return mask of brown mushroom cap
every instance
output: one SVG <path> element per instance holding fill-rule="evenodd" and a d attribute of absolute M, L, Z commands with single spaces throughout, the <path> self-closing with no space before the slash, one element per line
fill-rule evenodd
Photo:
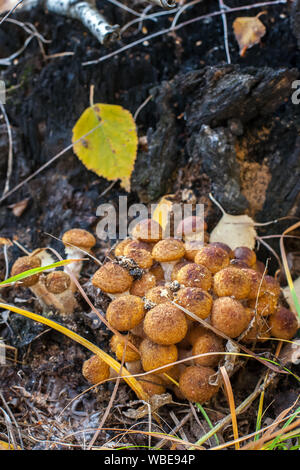
<path fill-rule="evenodd" d="M 231 296 L 235 297 L 237 299 L 246 299 L 249 293 L 251 285 L 250 280 L 247 276 L 243 270 L 235 267 L 227 267 L 217 272 L 214 276 L 213 288 L 216 295 L 220 297 Z"/>
<path fill-rule="evenodd" d="M 142 364 L 143 368 L 146 372 L 151 371 L 157 368 L 167 366 L 157 371 L 154 373 L 160 374 L 169 370 L 174 366 L 170 365 L 167 365 L 177 361 L 178 357 L 178 349 L 174 344 L 170 345 L 162 345 L 154 343 L 150 339 L 146 338 L 142 342 L 140 346 L 140 351 Z"/>
<path fill-rule="evenodd" d="M 142 248 L 144 247 L 140 244 L 145 242 L 139 242 L 133 241 L 125 246 L 124 249 L 124 256 L 134 260 L 140 268 L 145 269 L 147 269 L 151 267 L 153 263 L 153 260 L 151 254 L 148 249 Z"/>
<path fill-rule="evenodd" d="M 59 294 L 65 291 L 70 287 L 71 283 L 71 279 L 69 275 L 65 272 L 63 271 L 54 271 L 46 275 L 45 282 L 45 284 L 48 291 L 54 294 Z"/>
<path fill-rule="evenodd" d="M 192 264 L 190 263 L 192 262 L 187 259 L 183 259 L 182 261 L 177 262 L 174 266 L 172 270 L 171 277 L 171 281 L 173 281 L 177 280 L 177 276 L 180 269 L 188 264 Z"/>
<path fill-rule="evenodd" d="M 206 291 L 200 288 L 192 287 L 185 287 L 178 290 L 176 297 L 176 302 L 183 307 L 203 319 L 207 318 L 212 310 L 213 300 L 210 294 Z M 193 318 L 187 315 L 189 319 L 193 320 Z"/>
<path fill-rule="evenodd" d="M 152 219 L 144 219 L 136 224 L 132 231 L 132 234 L 133 238 L 147 242 L 153 242 L 155 243 L 162 239 L 162 229 L 159 223 L 158 223 Z"/>
<path fill-rule="evenodd" d="M 92 279 L 92 283 L 95 287 L 100 288 L 103 292 L 112 293 L 110 294 L 121 293 L 127 291 L 131 286 L 133 282 L 133 277 L 129 274 L 128 270 L 115 263 L 112 262 L 108 262 L 96 271 Z"/>
<path fill-rule="evenodd" d="M 207 328 L 204 327 L 199 324 L 192 324 L 186 336 L 186 339 L 189 344 L 193 346 L 198 337 L 203 335 L 204 334 L 208 331 Z"/>
<path fill-rule="evenodd" d="M 264 294 L 266 286 L 266 284 L 262 274 L 253 269 L 249 268 L 245 269 L 242 269 L 247 276 L 250 281 L 250 290 L 247 296 L 248 299 L 256 299 Z"/>
<path fill-rule="evenodd" d="M 223 249 L 217 246 L 208 245 L 201 248 L 198 252 L 195 257 L 195 263 L 205 266 L 214 274 L 229 265 L 230 259 L 228 253 Z"/>
<path fill-rule="evenodd" d="M 148 374 L 146 375 L 141 377 L 137 377 L 138 383 L 139 381 L 144 391 L 150 396 L 163 394 L 167 391 L 166 390 L 165 384 L 163 378 L 156 374 Z"/>
<path fill-rule="evenodd" d="M 287 340 L 292 339 L 296 334 L 299 327 L 298 320 L 294 312 L 280 305 L 276 310 L 274 314 L 270 316 L 269 321 L 270 330 L 271 336 L 282 339 Z"/>
<path fill-rule="evenodd" d="M 41 260 L 36 256 L 31 256 L 27 256 L 19 257 L 15 262 L 12 267 L 11 272 L 11 276 L 15 276 L 24 272 L 41 266 Z M 31 287 L 35 285 L 39 280 L 40 274 L 35 274 L 21 280 L 22 284 L 26 287 Z"/>
<path fill-rule="evenodd" d="M 98 356 L 94 355 L 84 362 L 82 369 L 82 373 L 86 380 L 93 384 L 96 384 L 105 380 L 109 378 L 110 374 L 110 369 L 109 365 Z"/>
<path fill-rule="evenodd" d="M 231 338 L 235 338 L 241 334 L 247 327 L 249 323 L 249 317 L 246 312 L 242 304 L 238 301 L 230 297 L 223 297 L 215 300 L 213 304 L 211 316 L 211 324 L 216 328 Z"/>
<path fill-rule="evenodd" d="M 121 338 L 121 337 L 117 335 L 113 335 L 110 341 L 110 346 L 111 350 L 115 353 L 118 360 L 122 361 L 124 355 L 124 362 L 131 362 L 136 361 L 140 359 L 140 354 L 132 348 L 129 344 L 130 343 L 138 349 L 142 339 L 136 336 L 131 333 L 129 333 Z M 124 351 L 125 345 L 126 345 L 126 349 L 125 354 Z M 126 342 L 127 340 L 127 346 Z"/>
<path fill-rule="evenodd" d="M 155 262 L 149 270 L 149 273 L 153 274 L 155 277 L 157 282 L 162 281 L 164 281 L 165 277 L 164 276 L 164 271 L 160 264 L 161 263 Z"/>
<path fill-rule="evenodd" d="M 241 260 L 233 258 L 230 262 L 230 266 L 242 269 L 247 269 L 249 268 L 248 264 Z"/>
<path fill-rule="evenodd" d="M 257 299 L 250 299 L 248 302 L 248 306 L 251 308 L 256 310 L 257 315 L 262 316 L 268 316 L 274 314 L 278 305 L 278 297 L 275 296 L 267 292 L 265 292 Z"/>
<path fill-rule="evenodd" d="M 212 385 L 209 384 L 209 378 L 216 373 L 211 367 L 206 367 L 197 365 L 187 367 L 181 375 L 179 382 L 179 386 L 180 390 L 186 399 L 192 402 L 197 402 L 201 404 L 208 401 L 216 394 L 218 390 L 218 386 Z"/>
<path fill-rule="evenodd" d="M 192 354 L 194 356 L 201 354 L 219 352 L 224 352 L 223 340 L 211 331 L 206 331 L 202 333 L 204 334 L 198 336 L 193 345 Z M 204 366 L 213 367 L 217 366 L 223 356 L 217 355 L 209 355 L 207 356 L 199 357 L 194 359 L 195 364 Z"/>
<path fill-rule="evenodd" d="M 166 263 L 178 260 L 184 256 L 185 250 L 183 242 L 174 238 L 169 238 L 160 241 L 156 243 L 152 251 L 152 255 L 155 260 L 162 263 Z"/>
<path fill-rule="evenodd" d="M 156 285 L 156 279 L 154 275 L 149 272 L 145 272 L 140 279 L 135 280 L 132 285 L 130 289 L 130 294 L 142 297 L 144 297 L 147 291 L 152 288 Z"/>
<path fill-rule="evenodd" d="M 254 251 L 249 248 L 245 246 L 243 246 L 235 249 L 234 252 L 235 258 L 245 262 L 249 267 L 252 267 L 256 262 L 256 255 Z"/>
<path fill-rule="evenodd" d="M 123 256 L 124 256 L 124 250 L 127 245 L 132 242 L 132 239 L 128 238 L 121 241 L 115 246 L 114 253 L 116 257 Z"/>
<path fill-rule="evenodd" d="M 233 259 L 234 257 L 234 253 L 232 249 L 227 244 L 220 242 L 211 242 L 210 245 L 219 247 L 226 251 L 230 259 Z"/>
<path fill-rule="evenodd" d="M 120 296 L 111 302 L 108 307 L 106 313 L 106 317 L 111 326 L 117 330 L 122 331 L 126 331 L 130 330 L 135 327 L 143 320 L 145 313 L 144 305 L 143 301 L 139 296 L 129 295 Z"/>
<path fill-rule="evenodd" d="M 68 246 L 68 244 L 75 246 L 84 250 L 87 251 L 91 250 L 96 243 L 96 240 L 94 236 L 89 232 L 83 229 L 75 228 L 69 230 L 63 234 L 62 240 L 64 244 Z"/>
<path fill-rule="evenodd" d="M 177 279 L 179 283 L 187 287 L 196 287 L 201 288 L 205 290 L 210 290 L 212 283 L 212 275 L 208 268 L 204 266 L 195 263 L 191 263 L 182 267 L 179 271 L 177 275 Z"/>
<path fill-rule="evenodd" d="M 191 238 L 195 239 L 195 237 L 202 238 L 203 240 L 203 234 L 207 229 L 207 224 L 201 217 L 197 216 L 189 216 L 182 220 L 178 225 L 176 229 L 176 235 L 181 238 L 186 239 Z"/>
<path fill-rule="evenodd" d="M 169 302 L 167 301 L 173 300 L 173 294 L 171 290 L 166 286 L 155 286 L 146 292 L 145 297 L 146 299 L 154 304 L 158 305 L 162 303 Z"/>
<path fill-rule="evenodd" d="M 187 321 L 184 313 L 176 306 L 168 302 L 158 305 L 147 312 L 144 321 L 144 332 L 154 343 L 165 345 L 171 345 L 180 342 L 185 336 L 187 332 Z"/>

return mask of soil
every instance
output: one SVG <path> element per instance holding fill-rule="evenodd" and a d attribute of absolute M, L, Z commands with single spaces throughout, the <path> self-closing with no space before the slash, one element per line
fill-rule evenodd
<path fill-rule="evenodd" d="M 80 227 L 95 233 L 97 205 L 108 202 L 117 206 L 119 196 L 127 195 L 130 202 L 157 202 L 163 194 L 173 193 L 179 201 L 185 201 L 186 195 L 204 203 L 209 232 L 220 218 L 220 212 L 208 198 L 211 191 L 227 212 L 235 214 L 247 213 L 260 223 L 284 217 L 290 218 L 259 229 L 259 235 L 280 234 L 300 216 L 299 196 L 300 180 L 300 107 L 292 103 L 292 82 L 300 78 L 299 1 L 264 7 L 266 14 L 261 17 L 267 31 L 260 44 L 250 48 L 242 58 L 232 30 L 232 22 L 239 16 L 254 16 L 262 10 L 258 8 L 228 14 L 228 41 L 232 65 L 227 65 L 221 16 L 210 17 L 154 39 L 93 65 L 83 65 L 147 35 L 171 26 L 171 15 L 160 16 L 157 22 L 146 21 L 141 32 L 135 25 L 126 30 L 121 41 L 107 47 L 101 46 L 79 22 L 38 9 L 27 12 L 17 11 L 9 18 L 32 23 L 48 42 L 43 44 L 44 54 L 36 37 L 11 65 L 0 67 L 1 79 L 5 80 L 7 91 L 6 111 L 12 129 L 14 161 L 9 184 L 11 190 L 70 144 L 73 126 L 89 102 L 90 85 L 95 85 L 94 102 L 118 104 L 134 113 L 151 93 L 152 98 L 137 115 L 138 137 L 147 137 L 147 145 L 140 145 L 131 183 L 133 188 L 129 195 L 121 188 L 87 170 L 70 149 L 0 203 L 0 236 L 17 241 L 7 252 L 9 267 L 21 253 L 19 245 L 29 251 L 47 245 L 63 255 L 62 243 L 57 239 L 69 228 Z M 10 312 L 1 316 L 0 336 L 11 349 L 7 349 L 7 364 L 0 369 L 0 397 L 16 418 L 23 437 L 17 441 L 27 449 L 51 449 L 82 448 L 91 438 L 108 405 L 114 384 L 106 384 L 82 394 L 88 387 L 81 373 L 81 366 L 90 353 L 63 335 Z M 64 324 L 107 351 L 111 332 L 91 314 L 88 306 L 79 296 L 80 307 L 71 320 L 62 319 L 56 312 L 47 312 L 49 317 Z M 268 424 L 299 395 L 298 381 L 289 375 L 279 375 L 266 391 L 264 424 Z M 104 428 L 129 428 L 137 421 L 124 415 L 124 411 L 141 405 L 126 384 L 121 384 Z M 231 380 L 237 405 L 245 399 L 265 370 L 257 361 L 249 361 Z M 2 58 L 8 57 L 23 46 L 27 36 L 22 28 L 13 23 L 5 22 L 0 27 L 0 53 Z M 40 309 L 27 289 L 7 287 L 1 291 L 1 297 L 6 302 L 41 314 Z M 161 408 L 162 428 L 153 422 L 153 429 L 168 431 L 175 426 L 170 413 L 174 411 L 179 420 L 190 411 L 188 403 L 175 398 L 173 402 Z M 105 312 L 108 300 L 98 295 L 88 282 L 98 265 L 85 263 L 80 282 L 97 308 Z M 97 1 L 98 8 L 112 24 L 126 24 L 133 16 L 108 2 Z M 7 129 L 3 120 L 0 129 L 0 195 L 6 184 L 8 145 Z M 205 0 L 182 13 L 181 22 L 219 10 L 217 0 Z M 199 438 L 207 424 L 199 413 L 200 425 L 191 414 L 183 427 L 186 438 L 192 443 Z M 243 434 L 255 431 L 258 400 L 238 418 Z M 293 277 L 300 275 L 299 246 L 297 239 L 287 239 L 286 245 Z M 229 413 L 225 397 L 221 393 L 209 407 L 210 418 L 214 423 Z M 278 271 L 278 263 L 272 253 L 262 243 L 257 246 L 257 255 L 264 263 L 268 258 L 271 275 Z M 122 445 L 148 445 L 148 439 L 139 434 L 123 437 Z M 114 439 L 115 433 L 109 429 L 100 433 L 96 442 L 100 446 Z M 103 260 L 109 244 L 98 240 L 94 255 Z M 6 272 L 6 257 L 0 252 L 0 278 L 4 279 Z M 227 5 L 232 8 L 255 3 L 228 0 Z M 230 426 L 219 437 L 226 440 L 233 438 Z M 267 241 L 279 255 L 278 238 Z M 0 419 L 0 437 L 6 433 L 5 419 Z M 274 355 L 276 346 L 267 344 L 268 351 Z M 299 366 L 291 365 L 293 373 L 300 374 Z M 139 429 L 149 430 L 142 418 Z M 204 446 L 214 445 L 213 439 Z"/>

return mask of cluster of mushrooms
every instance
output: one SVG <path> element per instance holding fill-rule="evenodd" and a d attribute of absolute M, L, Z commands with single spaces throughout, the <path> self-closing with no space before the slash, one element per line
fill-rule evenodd
<path fill-rule="evenodd" d="M 152 219 L 146 219 L 136 224 L 130 238 L 121 241 L 115 246 L 114 255 L 97 270 L 91 280 L 94 287 L 112 299 L 106 311 L 106 320 L 115 333 L 110 340 L 110 349 L 129 372 L 136 375 L 146 393 L 150 396 L 165 393 L 166 389 L 173 390 L 176 396 L 194 402 L 205 403 L 217 393 L 220 385 L 214 378 L 226 355 L 226 343 L 230 338 L 250 346 L 273 337 L 288 340 L 294 337 L 299 326 L 296 315 L 280 303 L 281 289 L 275 278 L 267 274 L 265 266 L 257 260 L 255 252 L 247 247 L 239 247 L 233 250 L 227 245 L 221 242 L 210 243 L 205 222 L 205 233 L 196 233 L 197 222 L 196 217 L 190 217 L 182 221 L 180 228 L 181 237 L 164 238 L 161 226 Z M 75 285 L 67 272 L 55 271 L 45 275 L 28 277 L 24 282 L 46 305 L 52 305 L 65 314 L 72 312 L 76 306 L 74 295 Z M 82 258 L 82 251 L 90 252 L 96 241 L 91 233 L 78 229 L 74 229 L 65 233 L 63 238 L 69 258 Z M 98 384 L 115 374 L 102 359 L 95 355 L 83 363 L 83 375 L 91 384 Z M 12 269 L 12 275 L 43 264 L 43 250 L 35 254 L 18 259 Z M 73 272 L 78 278 L 80 271 L 80 263 L 75 263 Z"/>

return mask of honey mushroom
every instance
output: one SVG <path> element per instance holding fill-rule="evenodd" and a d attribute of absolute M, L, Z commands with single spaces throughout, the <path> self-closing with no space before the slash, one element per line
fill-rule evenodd
<path fill-rule="evenodd" d="M 206 330 L 195 339 L 192 350 L 192 355 L 195 356 L 202 354 L 211 353 L 219 353 L 224 351 L 224 348 L 222 339 L 212 332 L 207 330 Z M 221 355 L 215 354 L 217 355 L 210 355 L 194 358 L 194 363 L 197 365 L 212 367 L 216 367 L 221 359 Z"/>
<path fill-rule="evenodd" d="M 173 300 L 173 294 L 171 290 L 171 289 L 166 286 L 157 286 L 148 290 L 145 294 L 145 300 L 153 304 L 154 306 L 163 303 Z"/>
<path fill-rule="evenodd" d="M 82 373 L 86 380 L 92 384 L 96 384 L 105 380 L 110 377 L 110 368 L 108 364 L 97 355 L 93 355 L 87 360 L 83 364 Z"/>
<path fill-rule="evenodd" d="M 109 305 L 106 312 L 106 316 L 107 320 L 112 327 L 119 331 L 128 331 L 134 328 L 141 323 L 143 319 L 145 314 L 144 303 L 140 297 L 129 294 L 127 295 L 121 296 L 112 301 Z"/>
<path fill-rule="evenodd" d="M 250 267 L 254 266 L 255 265 L 257 260 L 255 252 L 249 248 L 245 246 L 235 248 L 234 253 L 235 259 L 242 261 Z"/>
<path fill-rule="evenodd" d="M 245 310 L 242 304 L 237 300 L 230 297 L 222 297 L 214 300 L 212 309 L 211 318 L 211 324 L 217 329 L 222 332 L 226 335 L 231 338 L 235 338 L 239 336 L 247 327 L 250 321 L 249 316 Z"/>
<path fill-rule="evenodd" d="M 195 263 L 191 263 L 182 267 L 178 272 L 177 277 L 177 281 L 182 285 L 186 287 L 196 287 L 200 288 L 204 290 L 209 290 L 212 285 L 212 275 L 208 268 L 204 266 Z"/>
<path fill-rule="evenodd" d="M 156 279 L 154 275 L 149 272 L 144 272 L 141 277 L 142 278 L 134 280 L 130 288 L 130 294 L 142 297 L 144 297 L 147 291 L 148 291 L 155 286 L 156 286 Z"/>
<path fill-rule="evenodd" d="M 229 266 L 230 260 L 228 253 L 222 248 L 218 246 L 208 245 L 201 248 L 197 253 L 195 257 L 195 263 L 206 267 L 214 274 L 226 267 Z"/>
<path fill-rule="evenodd" d="M 129 273 L 127 269 L 113 262 L 107 262 L 97 270 L 94 274 L 92 278 L 92 283 L 96 288 L 100 289 L 110 297 L 114 299 L 118 296 L 128 294 L 133 282 L 133 277 Z"/>
<path fill-rule="evenodd" d="M 140 350 L 142 366 L 145 372 L 150 372 L 157 374 L 161 374 L 168 371 L 173 367 L 172 363 L 176 362 L 178 358 L 178 350 L 175 344 L 167 345 L 159 344 L 152 342 L 149 338 L 145 338 L 141 343 Z M 155 369 L 163 367 L 161 369 L 156 371 Z"/>
<path fill-rule="evenodd" d="M 261 316 L 268 316 L 273 314 L 276 310 L 278 303 L 281 290 L 278 282 L 272 276 L 266 275 L 264 278 L 264 291 L 261 296 L 257 299 L 250 299 L 248 302 L 248 307 L 256 309 L 256 313 Z"/>
<path fill-rule="evenodd" d="M 84 257 L 84 252 L 91 253 L 92 249 L 96 243 L 96 239 L 91 233 L 86 230 L 78 228 L 73 228 L 64 233 L 62 237 L 62 241 L 65 246 L 65 252 L 67 255 L 67 259 L 79 259 Z M 80 272 L 82 268 L 82 262 L 77 262 L 68 265 L 65 269 L 67 273 L 69 269 L 76 277 L 79 277 Z"/>
<path fill-rule="evenodd" d="M 66 272 L 62 271 L 54 271 L 46 275 L 44 282 L 47 290 L 52 294 L 55 299 L 55 303 L 54 306 L 63 314 L 73 314 L 74 310 L 78 305 L 74 294 L 74 290 L 72 287 L 71 278 Z"/>
<path fill-rule="evenodd" d="M 187 259 L 182 259 L 182 260 L 175 264 L 172 270 L 171 275 L 171 281 L 175 281 L 177 280 L 177 276 L 180 269 L 185 266 L 192 263 L 192 261 L 190 261 Z"/>
<path fill-rule="evenodd" d="M 245 273 L 248 278 L 250 282 L 250 289 L 247 298 L 251 300 L 255 300 L 260 297 L 265 293 L 266 286 L 267 284 L 261 273 L 260 273 L 253 269 L 249 268 L 242 268 L 243 272 Z"/>
<path fill-rule="evenodd" d="M 161 264 L 164 271 L 164 276 L 166 281 L 171 281 L 171 276 L 172 270 L 174 266 L 185 254 L 185 250 L 183 242 L 174 238 L 169 238 L 157 242 L 153 248 L 152 253 L 152 257 Z"/>
<path fill-rule="evenodd" d="M 144 319 L 144 331 L 147 337 L 152 341 L 158 344 L 165 345 L 170 345 L 178 343 L 185 337 L 188 328 L 185 314 L 176 306 L 169 302 L 161 303 L 147 312 Z"/>
<path fill-rule="evenodd" d="M 128 334 L 121 337 L 118 335 L 113 335 L 110 341 L 110 348 L 115 354 L 118 360 L 122 361 L 124 355 L 124 363 L 139 361 L 140 359 L 140 354 L 130 346 L 129 342 L 138 349 L 142 339 L 138 337 L 129 332 Z M 126 346 L 126 351 L 125 348 Z M 125 349 L 125 353 L 124 352 Z"/>
<path fill-rule="evenodd" d="M 133 241 L 131 238 L 127 238 L 123 240 L 119 242 L 118 242 L 114 249 L 114 254 L 117 258 L 118 257 L 124 256 L 124 250 L 127 245 Z"/>
<path fill-rule="evenodd" d="M 208 317 L 211 311 L 213 303 L 213 300 L 210 294 L 206 291 L 200 288 L 194 287 L 182 287 L 176 294 L 176 303 L 181 306 L 193 313 L 199 318 L 204 319 Z M 187 319 L 194 321 L 194 318 L 187 314 Z"/>
<path fill-rule="evenodd" d="M 151 248 L 146 246 L 145 247 L 146 243 L 137 241 L 133 241 L 129 243 L 124 247 L 124 256 L 133 260 L 140 268 L 145 269 L 149 269 L 153 263 L 153 259 L 151 255 Z"/>
<path fill-rule="evenodd" d="M 270 332 L 271 336 L 281 339 L 285 340 L 289 340 L 293 338 L 297 332 L 299 327 L 299 323 L 295 313 L 288 309 L 282 306 L 279 306 L 274 313 L 270 316 L 269 320 Z"/>
<path fill-rule="evenodd" d="M 177 227 L 176 232 L 177 237 L 183 238 L 185 250 L 185 257 L 190 261 L 194 262 L 195 256 L 207 240 L 206 234 L 207 226 L 206 222 L 199 216 L 191 216 L 187 217 L 180 222 Z"/>
<path fill-rule="evenodd" d="M 186 399 L 192 402 L 197 402 L 202 404 L 210 400 L 218 391 L 219 387 L 216 385 L 211 385 L 209 382 L 210 377 L 214 375 L 215 373 L 214 369 L 210 367 L 206 367 L 198 365 L 188 366 L 180 376 L 179 381 L 179 388 L 183 395 Z"/>
<path fill-rule="evenodd" d="M 230 266 L 219 271 L 214 275 L 213 284 L 213 289 L 215 294 L 219 297 L 225 297 L 230 296 L 234 297 L 239 300 L 247 298 L 249 294 L 251 285 L 250 280 L 242 269 L 235 267 Z"/>
<path fill-rule="evenodd" d="M 245 308 L 246 312 L 251 320 L 249 324 L 247 329 L 244 333 L 240 339 L 243 343 L 248 344 L 259 342 L 263 342 L 267 341 L 270 336 L 270 327 L 268 323 L 266 318 L 255 314 L 255 309 Z"/>
<path fill-rule="evenodd" d="M 166 388 L 165 383 L 162 377 L 161 377 L 157 374 L 148 374 L 141 377 L 137 377 L 138 382 L 140 383 L 143 389 L 150 397 L 154 395 L 160 395 L 165 393 L 166 392 Z"/>
<path fill-rule="evenodd" d="M 132 231 L 132 237 L 135 239 L 150 243 L 155 243 L 159 242 L 162 238 L 162 228 L 159 223 L 158 223 L 152 219 L 143 219 L 135 225 Z"/>

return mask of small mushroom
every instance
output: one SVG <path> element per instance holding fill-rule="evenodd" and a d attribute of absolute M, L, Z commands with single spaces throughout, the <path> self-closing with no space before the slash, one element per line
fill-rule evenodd
<path fill-rule="evenodd" d="M 208 245 L 201 248 L 197 253 L 195 257 L 195 263 L 201 265 L 205 266 L 214 274 L 226 267 L 229 266 L 230 260 L 228 253 L 222 248 L 218 246 Z"/>
<path fill-rule="evenodd" d="M 177 275 L 177 281 L 184 286 L 189 287 L 195 287 L 200 288 L 204 290 L 210 290 L 212 283 L 212 275 L 208 268 L 204 266 L 195 263 L 191 263 L 182 267 L 179 271 Z"/>
<path fill-rule="evenodd" d="M 164 368 L 152 373 L 161 374 L 169 370 L 173 367 L 173 363 L 177 361 L 178 357 L 178 350 L 175 344 L 169 345 L 161 345 L 153 342 L 147 338 L 142 341 L 140 346 L 141 360 L 144 371 L 149 372 L 161 367 Z"/>
<path fill-rule="evenodd" d="M 206 330 L 202 334 L 198 336 L 193 345 L 192 354 L 194 356 L 202 354 L 211 353 L 223 352 L 224 348 L 222 339 L 211 331 Z M 194 363 L 198 365 L 212 367 L 216 367 L 221 359 L 220 355 L 216 354 L 217 355 L 210 355 L 199 357 L 194 359 Z"/>
<path fill-rule="evenodd" d="M 239 301 L 234 299 L 231 297 L 224 297 L 216 299 L 213 303 L 211 318 L 211 324 L 216 328 L 231 338 L 235 338 L 239 336 L 247 327 L 249 323 L 249 317 L 245 311 L 244 307 Z"/>
<path fill-rule="evenodd" d="M 144 247 L 145 243 L 143 242 L 131 241 L 133 242 L 128 243 L 124 248 L 124 256 L 133 260 L 140 268 L 144 269 L 148 269 L 152 266 L 153 262 L 153 258 L 152 258 L 150 250 L 146 247 Z"/>
<path fill-rule="evenodd" d="M 133 238 L 146 242 L 152 243 L 156 243 L 162 239 L 162 228 L 159 223 L 152 219 L 144 219 L 136 224 L 133 229 L 131 234 Z"/>
<path fill-rule="evenodd" d="M 270 316 L 269 321 L 270 330 L 271 336 L 281 339 L 285 340 L 289 340 L 293 338 L 296 334 L 299 327 L 299 323 L 296 314 L 290 310 L 282 306 L 280 306 L 276 309 L 275 313 Z"/>
<path fill-rule="evenodd" d="M 78 305 L 75 297 L 70 276 L 66 272 L 62 271 L 53 271 L 45 276 L 45 286 L 49 293 L 51 293 L 55 303 L 52 305 L 57 309 L 63 314 L 71 314 Z"/>
<path fill-rule="evenodd" d="M 94 274 L 92 278 L 92 283 L 95 287 L 100 289 L 108 295 L 113 299 L 119 295 L 123 295 L 128 294 L 133 282 L 133 277 L 129 273 L 127 269 L 114 262 L 107 262 L 97 270 Z"/>
<path fill-rule="evenodd" d="M 214 292 L 218 297 L 232 296 L 238 299 L 246 299 L 249 294 L 251 285 L 250 280 L 247 275 L 242 269 L 231 266 L 218 271 L 214 276 L 213 285 Z"/>
<path fill-rule="evenodd" d="M 255 252 L 249 248 L 245 246 L 241 246 L 243 247 L 239 247 L 235 248 L 234 253 L 235 258 L 240 260 L 244 262 L 250 267 L 252 267 L 256 262 L 257 261 Z"/>
<path fill-rule="evenodd" d="M 123 337 L 121 337 L 118 335 L 113 335 L 110 341 L 110 348 L 115 354 L 118 360 L 121 361 L 123 360 L 123 354 L 124 356 L 124 362 L 134 362 L 140 360 L 140 354 L 131 347 L 128 343 L 129 341 L 133 345 L 138 349 L 142 339 L 136 336 L 131 333 L 129 333 Z M 124 354 L 125 345 L 127 347 Z"/>
<path fill-rule="evenodd" d="M 176 294 L 176 302 L 181 306 L 190 311 L 199 317 L 199 318 L 204 319 L 208 317 L 211 311 L 213 303 L 213 300 L 210 294 L 206 291 L 200 288 L 194 287 L 182 287 Z M 194 319 L 187 315 L 188 319 L 193 321 Z"/>
<path fill-rule="evenodd" d="M 67 255 L 67 259 L 78 259 L 82 258 L 85 252 L 90 253 L 92 249 L 96 243 L 95 237 L 89 232 L 83 229 L 75 228 L 69 230 L 63 234 L 62 240 L 65 246 L 65 252 Z M 78 278 L 82 267 L 82 262 L 77 262 L 68 265 L 66 269 L 68 271 L 69 268 L 72 272 Z"/>
<path fill-rule="evenodd" d="M 166 286 L 157 286 L 152 288 L 145 293 L 145 299 L 155 305 L 159 305 L 159 304 L 167 302 L 171 300 L 173 300 L 173 294 L 171 290 L 171 289 Z"/>
<path fill-rule="evenodd" d="M 82 372 L 83 375 L 88 382 L 95 384 L 102 382 L 110 377 L 110 368 L 108 364 L 97 355 L 94 355 L 83 363 Z"/>
<path fill-rule="evenodd" d="M 185 256 L 189 261 L 194 261 L 196 255 L 199 249 L 201 249 L 207 240 L 206 234 L 207 226 L 206 222 L 199 216 L 190 216 L 182 220 L 178 225 L 176 231 L 176 236 L 181 238 L 182 237 L 184 241 L 185 247 Z"/>
<path fill-rule="evenodd" d="M 174 265 L 184 256 L 185 252 L 184 244 L 181 241 L 174 238 L 169 238 L 160 241 L 156 243 L 152 251 L 152 256 L 156 261 L 160 262 L 165 274 L 165 281 L 171 281 L 171 275 Z"/>
<path fill-rule="evenodd" d="M 144 321 L 144 332 L 154 343 L 165 345 L 171 345 L 180 342 L 185 336 L 187 332 L 187 321 L 184 313 L 177 307 L 171 303 L 167 302 L 158 305 L 147 312 Z"/>
<path fill-rule="evenodd" d="M 112 301 L 109 305 L 106 312 L 106 317 L 108 321 L 112 327 L 119 331 L 128 331 L 134 328 L 143 320 L 145 313 L 144 305 L 143 301 L 140 297 L 129 294 L 127 295 L 121 296 Z"/>
<path fill-rule="evenodd" d="M 218 391 L 218 386 L 214 385 L 210 385 L 209 381 L 211 376 L 213 376 L 215 373 L 214 369 L 210 367 L 206 367 L 198 365 L 193 366 L 188 366 L 181 375 L 179 381 L 179 386 L 180 390 L 186 399 L 192 402 L 197 402 L 201 404 L 206 402 L 210 400 Z"/>
<path fill-rule="evenodd" d="M 154 395 L 160 395 L 165 393 L 166 389 L 164 381 L 162 377 L 161 377 L 157 374 L 148 374 L 141 377 L 136 378 L 140 383 L 143 389 L 150 397 Z"/>
<path fill-rule="evenodd" d="M 131 286 L 130 290 L 130 294 L 142 297 L 144 297 L 147 291 L 152 288 L 156 285 L 156 279 L 154 275 L 149 272 L 144 272 L 140 279 L 138 279 L 134 280 Z"/>

